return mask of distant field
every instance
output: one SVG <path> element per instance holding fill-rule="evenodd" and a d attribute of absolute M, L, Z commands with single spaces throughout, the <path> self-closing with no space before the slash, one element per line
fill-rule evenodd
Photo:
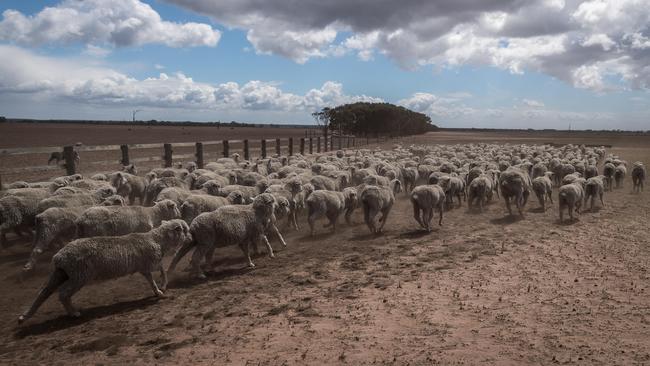
<path fill-rule="evenodd" d="M 86 145 L 186 142 L 231 139 L 249 139 L 299 137 L 305 137 L 305 128 L 285 128 L 267 127 L 263 128 L 249 127 L 239 127 L 189 126 L 185 127 L 179 126 L 108 125 L 67 123 L 5 123 L 0 125 L 0 148 L 10 148 L 46 146 L 62 146 L 81 142 Z"/>

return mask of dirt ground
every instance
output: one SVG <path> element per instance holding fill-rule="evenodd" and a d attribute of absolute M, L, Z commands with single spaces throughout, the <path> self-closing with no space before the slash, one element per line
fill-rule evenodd
<path fill-rule="evenodd" d="M 31 365 L 109 364 L 310 365 L 340 364 L 427 365 L 516 365 L 529 364 L 636 365 L 650 364 L 650 239 L 650 191 L 633 195 L 629 177 L 622 188 L 606 194 L 604 209 L 583 213 L 577 222 L 559 225 L 556 206 L 542 213 L 534 199 L 528 203 L 525 220 L 508 218 L 503 201 L 495 200 L 484 213 L 469 213 L 464 205 L 446 212 L 442 227 L 429 234 L 418 230 L 407 196 L 401 193 L 390 215 L 384 235 L 372 237 L 363 223 L 360 211 L 355 213 L 353 226 L 341 225 L 335 235 L 320 227 L 317 236 L 310 238 L 304 220 L 300 232 L 286 233 L 287 249 L 274 240 L 275 260 L 262 255 L 254 260 L 258 268 L 248 270 L 238 249 L 219 252 L 217 265 L 206 282 L 188 280 L 183 261 L 164 299 L 155 299 L 143 277 L 137 275 L 86 287 L 72 301 L 83 309 L 81 319 L 68 319 L 55 294 L 32 319 L 19 327 L 15 319 L 31 302 L 48 274 L 48 264 L 43 262 L 34 275 L 23 279 L 18 273 L 28 257 L 28 245 L 17 240 L 0 252 L 0 330 L 0 364 Z M 613 144 L 611 151 L 630 162 L 640 160 L 650 163 L 650 136 L 561 135 L 454 133 L 419 136 L 418 142 L 445 143 L 492 141 L 522 143 L 563 142 Z"/>

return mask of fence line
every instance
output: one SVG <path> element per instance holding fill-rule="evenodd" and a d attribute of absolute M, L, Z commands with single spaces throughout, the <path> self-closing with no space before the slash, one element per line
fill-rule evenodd
<path fill-rule="evenodd" d="M 171 167 L 175 161 L 191 159 L 202 169 L 206 160 L 205 148 L 219 146 L 217 156 L 230 157 L 233 152 L 241 153 L 246 161 L 251 159 L 251 152 L 255 152 L 258 158 L 267 158 L 274 147 L 276 155 L 281 156 L 284 151 L 290 157 L 296 151 L 303 155 L 332 151 L 338 149 L 356 148 L 376 142 L 374 138 L 363 138 L 354 136 L 322 135 L 311 135 L 307 137 L 302 137 L 296 142 L 293 137 L 285 138 L 250 140 L 231 140 L 192 142 L 140 144 L 99 145 L 52 147 L 14 148 L 0 149 L 0 157 L 4 158 L 32 154 L 48 154 L 54 152 L 62 152 L 63 164 L 67 174 L 76 174 L 79 170 L 78 162 L 75 158 L 76 153 L 91 152 L 115 152 L 116 160 L 103 160 L 83 162 L 91 167 L 110 166 L 115 164 L 126 165 L 136 163 L 156 163 L 160 162 L 163 167 Z M 0 190 L 2 186 L 2 176 L 24 173 L 45 172 L 60 169 L 61 166 L 42 165 L 13 168 L 0 168 Z M 132 157 L 132 152 L 146 149 L 162 149 L 162 156 Z M 174 154 L 174 148 L 188 149 L 194 147 L 194 153 Z M 376 143 L 381 143 L 378 137 Z"/>

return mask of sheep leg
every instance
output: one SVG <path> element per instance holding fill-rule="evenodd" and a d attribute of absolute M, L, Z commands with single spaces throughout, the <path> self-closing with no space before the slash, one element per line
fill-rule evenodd
<path fill-rule="evenodd" d="M 379 228 L 379 232 L 382 232 L 383 228 L 386 223 L 388 216 L 389 212 L 390 214 L 391 207 L 387 207 L 389 208 L 382 210 L 381 224 Z"/>
<path fill-rule="evenodd" d="M 425 228 L 429 233 L 432 229 L 431 226 L 431 222 L 433 215 L 433 210 L 431 207 L 427 207 L 423 212 L 423 221 L 425 224 Z"/>
<path fill-rule="evenodd" d="M 569 203 L 568 205 L 568 209 L 571 222 L 572 221 L 574 220 L 573 213 L 573 212 L 575 208 L 573 203 Z"/>
<path fill-rule="evenodd" d="M 375 231 L 374 224 L 374 215 L 376 215 L 377 214 L 373 212 L 373 216 L 370 215 L 370 208 L 366 205 L 364 205 L 364 220 L 366 224 L 372 233 L 376 232 Z"/>
<path fill-rule="evenodd" d="M 439 226 L 442 226 L 443 215 L 444 211 L 444 205 L 441 203 L 439 206 Z"/>
<path fill-rule="evenodd" d="M 292 218 L 293 226 L 294 226 L 296 230 L 298 230 L 300 229 L 298 224 L 297 221 L 297 214 L 295 209 L 292 209 L 291 213 L 290 214 L 291 220 Z"/>
<path fill-rule="evenodd" d="M 313 211 L 315 212 L 310 213 L 308 217 L 308 222 L 310 226 L 310 235 L 313 236 L 314 234 L 314 224 L 316 220 L 316 219 L 320 217 L 320 213 L 317 211 Z"/>
<path fill-rule="evenodd" d="M 277 235 L 277 236 L 281 242 L 282 243 L 283 247 L 287 247 L 287 245 L 283 237 L 275 224 L 271 224 L 273 232 Z"/>
<path fill-rule="evenodd" d="M 519 213 L 522 218 L 524 217 L 524 214 L 522 210 L 522 199 L 525 206 L 525 199 L 521 197 L 517 197 L 515 203 Z"/>
<path fill-rule="evenodd" d="M 462 205 L 461 193 L 459 192 L 455 195 L 457 195 L 458 202 L 458 206 L 456 207 L 460 208 Z"/>
<path fill-rule="evenodd" d="M 255 244 L 252 242 L 248 242 L 239 245 L 246 258 L 248 262 L 248 267 L 253 268 L 255 267 L 254 263 L 252 261 L 250 256 L 250 252 L 249 248 L 251 244 Z"/>
<path fill-rule="evenodd" d="M 81 315 L 79 310 L 74 307 L 71 302 L 71 297 L 83 287 L 84 283 L 76 279 L 70 279 L 64 282 L 60 288 L 59 293 L 59 299 L 69 316 L 74 317 L 78 317 Z"/>
<path fill-rule="evenodd" d="M 161 283 L 160 290 L 163 292 L 165 292 L 167 288 L 168 282 L 168 277 L 163 265 L 162 262 L 159 264 L 159 268 L 161 276 Z"/>
<path fill-rule="evenodd" d="M 42 288 L 37 296 L 35 300 L 29 309 L 19 317 L 18 321 L 21 323 L 31 317 L 43 303 L 48 298 L 52 295 L 52 293 L 64 283 L 68 278 L 67 274 L 63 270 L 59 269 L 55 269 L 50 276 L 49 280 Z"/>
<path fill-rule="evenodd" d="M 559 209 L 560 223 L 564 222 L 563 221 L 563 206 L 562 202 L 559 202 Z"/>
<path fill-rule="evenodd" d="M 186 243 L 177 250 L 168 268 L 168 273 L 170 273 L 174 271 L 176 266 L 181 259 L 188 253 L 190 249 L 196 246 L 196 242 L 192 241 L 187 243 Z"/>
<path fill-rule="evenodd" d="M 151 272 L 141 272 L 142 276 L 143 275 L 150 285 L 153 291 L 155 296 L 160 297 L 164 295 L 163 293 L 158 287 L 155 281 Z"/>
<path fill-rule="evenodd" d="M 261 235 L 261 238 L 264 242 L 267 248 L 269 255 L 270 258 L 275 258 L 275 256 L 273 252 L 273 249 L 266 235 Z"/>
<path fill-rule="evenodd" d="M 418 205 L 414 203 L 413 207 L 414 213 L 414 217 L 415 219 L 421 227 L 426 228 L 421 219 L 420 214 L 420 210 Z"/>
<path fill-rule="evenodd" d="M 548 198 L 553 205 L 554 202 L 552 196 L 552 191 L 553 190 L 547 192 L 547 194 Z"/>
<path fill-rule="evenodd" d="M 600 191 L 599 196 L 602 207 L 604 207 L 603 197 L 603 193 L 601 192 Z"/>
<path fill-rule="evenodd" d="M 505 197 L 504 195 L 504 200 L 505 200 L 508 211 L 510 216 L 514 215 L 512 213 L 510 199 L 509 197 Z"/>
<path fill-rule="evenodd" d="M 204 247 L 206 246 L 197 245 L 193 253 L 190 263 L 191 272 L 196 274 L 197 278 L 205 280 L 206 276 L 202 269 L 200 265 L 202 260 L 205 256 L 206 252 L 209 248 Z"/>

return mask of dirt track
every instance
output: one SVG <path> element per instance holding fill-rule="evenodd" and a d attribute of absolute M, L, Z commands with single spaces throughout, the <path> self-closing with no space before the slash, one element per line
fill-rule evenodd
<path fill-rule="evenodd" d="M 469 213 L 464 206 L 447 212 L 442 227 L 430 234 L 417 231 L 410 204 L 402 194 L 390 215 L 384 236 L 370 236 L 357 211 L 351 228 L 343 224 L 335 235 L 321 229 L 315 238 L 308 237 L 304 222 L 302 231 L 285 236 L 290 246 L 283 250 L 275 240 L 276 259 L 256 258 L 257 269 L 243 270 L 244 262 L 238 250 L 225 251 L 207 282 L 188 281 L 184 272 L 176 272 L 166 299 L 155 300 L 141 275 L 86 287 L 73 300 L 83 311 L 82 319 L 68 319 L 55 295 L 47 301 L 35 317 L 19 328 L 16 323 L 17 315 L 31 302 L 48 272 L 45 263 L 33 277 L 21 280 L 18 274 L 28 255 L 28 248 L 20 242 L 0 252 L 0 271 L 4 296 L 0 300 L 0 326 L 4 330 L 0 350 L 0 364 L 156 364 L 339 364 L 499 364 L 624 364 L 650 364 L 649 230 L 650 200 L 648 191 L 640 195 L 632 194 L 629 177 L 624 188 L 605 195 L 605 209 L 583 213 L 577 223 L 558 225 L 557 207 L 542 213 L 531 200 L 524 221 L 507 218 L 503 201 L 494 201 L 483 214 Z M 650 162 L 650 137 L 640 137 L 612 142 L 615 138 L 602 135 L 572 142 L 601 143 L 603 139 L 615 145 L 610 151 L 631 162 L 637 160 Z M 437 143 L 492 140 L 520 142 L 521 136 L 508 135 L 454 134 L 445 138 L 435 135 L 417 138 Z M 546 135 L 536 141 L 527 136 L 528 143 L 549 142 Z"/>

